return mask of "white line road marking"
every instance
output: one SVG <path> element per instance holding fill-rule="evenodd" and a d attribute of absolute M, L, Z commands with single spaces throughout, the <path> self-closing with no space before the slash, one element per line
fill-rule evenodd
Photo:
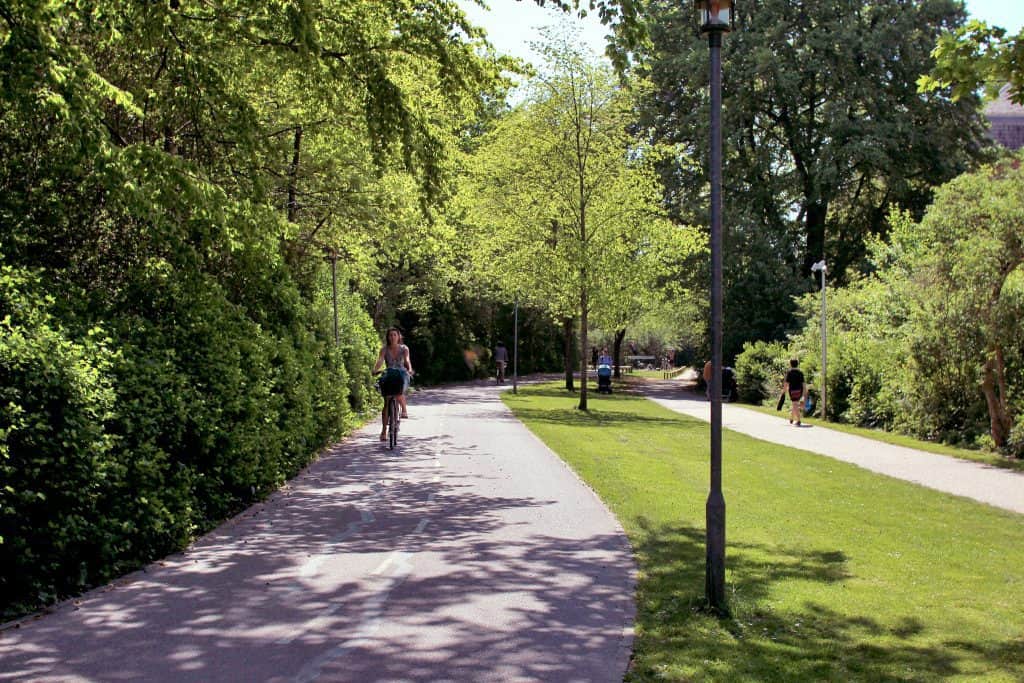
<path fill-rule="evenodd" d="M 364 645 L 380 628 L 383 623 L 384 606 L 391 592 L 411 574 L 414 568 L 411 560 L 415 553 L 400 551 L 394 551 L 372 572 L 372 576 L 381 576 L 390 573 L 384 585 L 365 602 L 361 616 L 358 621 L 359 625 L 351 637 L 335 646 L 309 662 L 293 679 L 295 683 L 307 683 L 318 678 L 327 664 L 341 657 L 352 648 Z M 441 457 L 444 452 L 444 443 L 438 439 L 434 452 L 433 467 L 441 468 Z M 340 607 L 340 602 L 307 624 L 324 620 L 331 615 Z M 438 434 L 443 433 L 443 425 L 448 406 L 445 403 L 442 407 L 441 415 L 438 421 Z M 413 532 L 420 535 L 429 524 L 429 519 L 421 519 Z M 435 500 L 435 492 L 431 492 L 426 500 L 432 504 Z M 431 481 L 436 484 L 440 482 L 440 474 L 435 474 Z M 381 485 L 375 485 L 375 497 L 380 494 Z M 297 632 L 307 631 L 309 628 L 301 628 Z M 291 636 L 287 642 L 291 642 L 295 636 Z"/>
<path fill-rule="evenodd" d="M 366 644 L 369 640 L 380 628 L 383 623 L 384 606 L 391 592 L 402 583 L 410 575 L 414 568 L 410 560 L 412 553 L 395 550 L 378 568 L 373 574 L 379 574 L 389 566 L 394 565 L 394 570 L 387 579 L 384 586 L 367 600 L 364 606 L 358 627 L 352 637 L 330 649 L 307 664 L 293 679 L 295 683 L 308 683 L 319 678 L 325 665 L 342 656 L 349 650 Z"/>
<path fill-rule="evenodd" d="M 362 530 L 364 526 L 376 520 L 371 510 L 360 510 L 361 520 L 349 523 L 345 530 L 331 537 L 324 542 L 323 547 L 327 548 L 343 541 Z M 322 550 L 300 567 L 299 578 L 310 578 L 314 576 L 320 567 L 332 553 Z M 289 590 L 297 590 L 300 588 L 293 585 Z"/>
<path fill-rule="evenodd" d="M 392 563 L 394 561 L 396 553 L 392 552 L 372 573 L 374 575 L 378 575 L 383 574 Z"/>
<path fill-rule="evenodd" d="M 361 509 L 360 514 L 360 520 L 348 523 L 345 530 L 329 538 L 321 545 L 321 549 L 300 567 L 296 580 L 278 589 L 282 593 L 289 595 L 306 590 L 298 581 L 311 578 L 315 576 L 324 562 L 333 554 L 328 549 L 361 531 L 363 527 L 375 521 L 375 517 L 371 509 Z M 381 485 L 375 484 L 370 487 L 374 492 L 367 500 L 368 504 L 380 497 Z M 298 631 L 275 642 L 281 644 L 286 644 L 292 641 L 298 635 Z"/>

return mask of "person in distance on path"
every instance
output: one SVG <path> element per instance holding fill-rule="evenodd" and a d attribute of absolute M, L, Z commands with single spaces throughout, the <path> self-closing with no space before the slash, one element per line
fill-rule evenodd
<path fill-rule="evenodd" d="M 799 426 L 801 425 L 801 417 L 806 390 L 805 380 L 802 371 L 798 368 L 799 360 L 794 358 L 790 360 L 790 369 L 787 373 L 784 380 L 783 392 L 789 397 L 791 404 L 790 423 Z"/>
<path fill-rule="evenodd" d="M 508 360 L 508 352 L 503 342 L 499 340 L 494 351 L 494 356 L 497 372 L 497 383 L 504 383 L 505 377 L 505 370 Z"/>
<path fill-rule="evenodd" d="M 703 368 L 702 377 L 705 383 L 705 390 L 706 396 L 709 401 L 711 400 L 711 382 L 713 375 L 713 366 L 711 360 L 707 360 Z"/>

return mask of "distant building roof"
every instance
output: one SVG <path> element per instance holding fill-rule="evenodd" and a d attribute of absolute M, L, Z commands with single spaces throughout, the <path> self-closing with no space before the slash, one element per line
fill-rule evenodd
<path fill-rule="evenodd" d="M 989 135 L 999 144 L 1011 150 L 1017 150 L 1024 146 L 1024 106 L 1018 105 L 1010 101 L 1009 94 L 1009 86 L 1004 86 L 1001 90 L 998 98 L 985 106 L 985 114 L 991 124 Z"/>

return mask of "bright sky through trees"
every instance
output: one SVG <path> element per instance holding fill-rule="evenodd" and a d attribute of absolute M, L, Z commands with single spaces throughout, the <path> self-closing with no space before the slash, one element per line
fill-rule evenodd
<path fill-rule="evenodd" d="M 561 12 L 539 7 L 531 0 L 489 0 L 490 11 L 485 11 L 470 0 L 459 0 L 472 22 L 486 29 L 491 42 L 500 52 L 535 62 L 539 61 L 539 56 L 529 48 L 529 43 L 539 37 L 536 27 L 555 24 Z M 1020 0 L 966 0 L 967 9 L 971 16 L 1002 27 L 1013 33 L 1019 31 L 1024 23 L 1024 2 Z M 598 54 L 603 53 L 607 28 L 601 25 L 595 11 L 581 22 L 583 31 L 582 36 L 589 48 Z"/>
<path fill-rule="evenodd" d="M 458 0 L 473 24 L 486 28 L 489 40 L 499 52 L 524 59 L 536 64 L 541 61 L 541 57 L 530 49 L 529 42 L 541 39 L 538 27 L 555 25 L 564 14 L 556 9 L 539 7 L 533 0 L 489 0 L 490 11 L 485 11 L 470 0 Z M 602 26 L 595 11 L 581 22 L 582 36 L 589 49 L 598 55 L 603 54 L 607 27 Z"/>
<path fill-rule="evenodd" d="M 1024 23 L 1024 4 L 1019 0 L 967 0 L 966 4 L 969 14 L 974 18 L 980 19 L 992 25 L 1000 26 L 1012 33 L 1019 31 Z"/>

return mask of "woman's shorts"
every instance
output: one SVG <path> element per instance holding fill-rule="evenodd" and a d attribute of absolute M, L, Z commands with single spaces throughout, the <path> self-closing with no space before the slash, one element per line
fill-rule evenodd
<path fill-rule="evenodd" d="M 378 388 L 383 396 L 390 396 L 403 394 L 409 389 L 409 377 L 408 372 L 402 369 L 394 368 L 388 368 L 378 381 Z"/>

